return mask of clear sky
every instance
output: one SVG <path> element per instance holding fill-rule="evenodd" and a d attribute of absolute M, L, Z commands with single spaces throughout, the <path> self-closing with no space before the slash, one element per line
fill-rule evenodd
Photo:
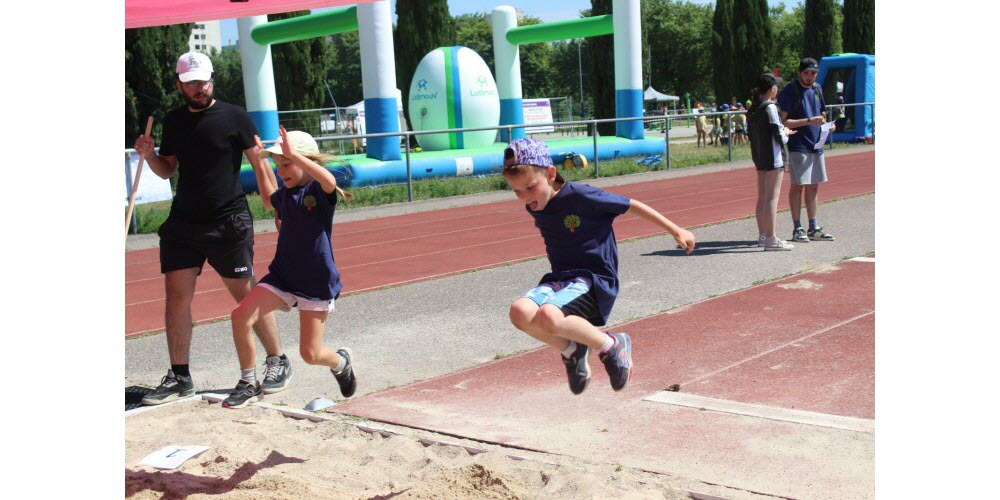
<path fill-rule="evenodd" d="M 449 11 L 453 16 L 468 13 L 482 13 L 491 12 L 496 6 L 507 5 L 520 9 L 527 15 L 539 18 L 544 22 L 548 22 L 578 18 L 580 11 L 591 8 L 591 0 L 457 0 L 449 2 Z M 238 32 L 235 19 L 221 20 L 221 40 L 223 46 L 235 43 L 238 37 Z M 687 0 L 693 3 L 702 4 L 714 3 L 714 0 Z M 390 0 L 391 9 L 394 14 L 396 0 Z M 785 3 L 796 3 L 794 0 Z M 395 23 L 395 14 L 392 19 Z"/>

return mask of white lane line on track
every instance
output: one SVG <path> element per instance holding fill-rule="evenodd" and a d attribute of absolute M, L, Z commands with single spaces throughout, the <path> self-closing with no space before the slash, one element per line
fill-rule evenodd
<path fill-rule="evenodd" d="M 873 315 L 876 311 L 870 311 L 835 324 L 773 348 L 755 355 L 691 380 L 680 383 L 682 387 L 696 383 L 733 368 L 744 364 L 779 350 L 792 345 L 796 344 L 813 337 L 868 316 Z"/>
<path fill-rule="evenodd" d="M 647 397 L 642 401 L 654 402 L 740 415 L 763 418 L 773 420 L 866 433 L 874 433 L 875 421 L 871 419 L 867 419 L 761 405 L 714 398 L 677 392 L 662 391 Z"/>

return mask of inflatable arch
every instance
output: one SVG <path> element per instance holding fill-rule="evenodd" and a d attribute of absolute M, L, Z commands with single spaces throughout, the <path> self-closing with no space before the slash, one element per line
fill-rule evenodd
<path fill-rule="evenodd" d="M 523 125 L 522 99 L 519 54 L 518 46 L 524 44 L 614 34 L 615 91 L 616 95 L 616 118 L 643 117 L 643 96 L 641 66 L 641 29 L 639 0 L 613 0 L 612 9 L 613 14 L 586 18 L 517 27 L 514 7 L 502 6 L 494 9 L 492 18 L 497 84 L 501 101 L 501 125 Z M 635 140 L 643 139 L 643 122 L 637 120 L 616 122 L 616 136 Z M 524 137 L 524 129 L 514 129 L 511 134 L 516 138 Z M 501 138 L 507 141 L 506 131 L 501 131 Z"/>
<path fill-rule="evenodd" d="M 368 133 L 383 133 L 398 132 L 396 86 L 391 16 L 389 0 L 376 1 L 290 19 L 268 22 L 265 15 L 237 19 L 247 109 L 263 139 L 272 140 L 278 137 L 278 117 L 270 50 L 271 45 L 357 30 L 359 34 L 362 65 L 362 85 Z M 398 136 L 367 139 L 367 154 L 369 158 L 389 161 L 401 159 Z"/>

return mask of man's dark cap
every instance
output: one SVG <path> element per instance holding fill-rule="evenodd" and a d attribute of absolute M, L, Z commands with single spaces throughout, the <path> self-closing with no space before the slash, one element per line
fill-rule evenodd
<path fill-rule="evenodd" d="M 798 70 L 800 72 L 811 70 L 815 70 L 818 71 L 818 64 L 816 60 L 812 58 L 803 58 L 800 62 Z"/>

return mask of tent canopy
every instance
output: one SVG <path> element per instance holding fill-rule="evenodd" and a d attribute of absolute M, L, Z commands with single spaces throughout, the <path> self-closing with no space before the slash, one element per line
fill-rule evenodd
<path fill-rule="evenodd" d="M 680 97 L 676 96 L 666 95 L 655 90 L 651 87 L 648 87 L 644 92 L 644 100 L 647 101 L 655 100 L 656 101 L 678 101 Z"/>
<path fill-rule="evenodd" d="M 257 0 L 242 2 L 234 2 L 230 0 L 173 0 L 169 1 L 157 0 L 125 0 L 126 29 L 145 27 L 245 17 L 313 9 L 343 6 L 369 2 L 374 0 Z"/>

